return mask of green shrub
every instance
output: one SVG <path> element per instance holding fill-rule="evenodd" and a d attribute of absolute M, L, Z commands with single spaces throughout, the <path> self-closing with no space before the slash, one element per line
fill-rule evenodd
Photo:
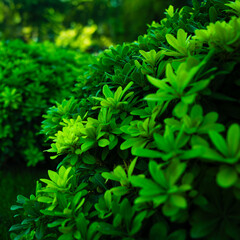
<path fill-rule="evenodd" d="M 87 68 L 89 61 L 89 55 L 71 52 L 62 49 L 58 49 L 49 43 L 28 45 L 20 41 L 0 42 L 0 137 L 0 148 L 1 152 L 0 159 L 0 165 L 4 162 L 25 158 L 28 165 L 34 165 L 45 158 L 42 153 L 43 138 L 36 135 L 40 129 L 42 118 L 42 114 L 52 105 L 57 101 L 61 101 L 72 94 L 71 89 L 77 80 Z"/>
<path fill-rule="evenodd" d="M 166 11 L 166 18 L 159 23 L 153 23 L 145 36 L 139 37 L 138 41 L 128 45 L 117 46 L 102 53 L 97 63 L 93 64 L 85 82 L 77 84 L 76 89 L 80 94 L 77 100 L 72 99 L 49 109 L 41 130 L 52 141 L 51 148 L 47 151 L 56 154 L 52 157 L 61 160 L 56 171 L 48 171 L 49 179 L 40 179 L 41 183 L 37 182 L 36 194 L 29 197 L 18 196 L 18 205 L 13 206 L 12 210 L 18 210 L 25 220 L 9 229 L 18 233 L 12 233 L 12 239 L 56 239 L 60 240 L 83 239 L 122 239 L 127 240 L 164 239 L 173 240 L 195 239 L 220 240 L 239 239 L 240 169 L 240 124 L 239 77 L 240 18 L 234 15 L 239 15 L 239 0 L 233 2 L 214 0 L 200 2 L 193 0 L 193 8 L 187 7 L 175 11 L 171 5 Z"/>

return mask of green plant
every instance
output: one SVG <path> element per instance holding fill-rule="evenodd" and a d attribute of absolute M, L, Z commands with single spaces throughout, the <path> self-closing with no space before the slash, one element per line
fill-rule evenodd
<path fill-rule="evenodd" d="M 75 94 L 70 91 L 78 77 L 84 73 L 91 58 L 86 54 L 79 54 L 55 47 L 48 43 L 27 45 L 20 41 L 0 42 L 1 51 L 0 56 L 1 62 L 0 73 L 0 140 L 1 150 L 0 165 L 4 162 L 16 160 L 16 153 L 20 159 L 25 158 L 28 166 L 33 165 L 44 159 L 42 151 L 43 139 L 38 133 L 40 129 L 40 124 L 42 120 L 41 115 L 53 104 L 57 101 L 61 101 L 68 96 Z"/>
<path fill-rule="evenodd" d="M 212 0 L 200 2 L 193 0 L 193 8 L 187 7 L 177 10 L 170 6 L 166 11 L 166 18 L 159 23 L 153 23 L 145 36 L 139 37 L 137 42 L 111 48 L 101 54 L 89 73 L 86 81 L 87 87 L 80 84 L 76 86 L 80 93 L 76 103 L 82 111 L 69 107 L 69 113 L 58 115 L 56 125 L 52 124 L 54 116 L 52 112 L 59 112 L 63 106 L 72 106 L 73 99 L 50 109 L 42 126 L 46 137 L 53 140 L 49 152 L 53 152 L 60 162 L 56 172 L 49 171 L 49 180 L 42 180 L 46 185 L 37 185 L 36 194 L 18 204 L 21 214 L 26 216 L 22 223 L 12 226 L 12 239 L 94 239 L 121 239 L 125 240 L 164 239 L 173 240 L 203 239 L 238 240 L 240 223 L 238 207 L 240 203 L 239 166 L 240 155 L 239 74 L 238 70 L 239 62 L 238 18 L 225 11 L 230 9 L 226 1 Z M 210 30 L 214 38 L 209 42 L 200 37 Z M 83 94 L 83 88 L 88 90 Z M 34 213 L 28 211 L 34 208 Z M 220 36 L 219 25 L 222 32 Z"/>

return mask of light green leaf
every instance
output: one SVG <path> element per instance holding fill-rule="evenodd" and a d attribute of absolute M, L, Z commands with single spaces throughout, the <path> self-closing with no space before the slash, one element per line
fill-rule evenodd
<path fill-rule="evenodd" d="M 128 178 L 130 178 L 134 170 L 138 157 L 135 157 L 131 162 L 129 166 L 128 170 L 127 174 L 128 172 Z"/>
<path fill-rule="evenodd" d="M 57 173 L 51 170 L 48 170 L 48 174 L 50 179 L 55 183 L 57 183 L 59 176 Z"/>
<path fill-rule="evenodd" d="M 98 142 L 98 146 L 103 147 L 105 147 L 109 145 L 110 143 L 108 139 L 100 139 Z"/>
<path fill-rule="evenodd" d="M 39 202 L 48 203 L 52 203 L 53 201 L 53 199 L 49 197 L 46 197 L 42 196 L 37 199 Z"/>
<path fill-rule="evenodd" d="M 173 205 L 179 208 L 181 208 L 185 209 L 187 206 L 187 202 L 186 200 L 183 196 L 179 195 L 171 195 L 170 200 Z"/>
<path fill-rule="evenodd" d="M 107 99 L 109 97 L 112 98 L 113 98 L 113 94 L 109 88 L 108 85 L 104 85 L 103 89 L 103 93 Z"/>

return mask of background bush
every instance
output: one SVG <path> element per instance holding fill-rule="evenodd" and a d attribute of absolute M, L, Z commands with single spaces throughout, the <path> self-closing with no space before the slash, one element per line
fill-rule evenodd
<path fill-rule="evenodd" d="M 26 0 L 2 0 L 0 3 L 0 39 L 6 40 L 20 38 L 27 42 L 35 41 L 40 42 L 47 40 L 54 42 L 62 46 L 68 46 L 72 48 L 79 48 L 86 51 L 94 51 L 108 47 L 113 43 L 131 42 L 135 40 L 139 34 L 143 34 L 147 28 L 146 24 L 151 23 L 153 20 L 158 21 L 163 17 L 163 10 L 171 3 L 179 7 L 183 5 L 181 1 L 173 0 L 162 1 L 156 0 L 143 1 L 135 0 L 90 0 L 86 1 L 80 0 L 36 0 L 32 1 Z M 141 12 L 142 18 L 139 18 L 139 12 Z"/>
<path fill-rule="evenodd" d="M 28 165 L 34 165 L 39 161 L 44 159 L 43 152 L 43 138 L 38 135 L 42 119 L 42 114 L 53 104 L 57 101 L 62 101 L 63 99 L 72 95 L 72 88 L 79 77 L 86 69 L 91 57 L 89 55 L 80 53 L 67 51 L 56 47 L 49 43 L 28 45 L 20 41 L 16 40 L 17 41 L 0 42 L 0 106 L 0 146 L 1 152 L 0 159 L 0 163 L 11 161 L 19 161 L 25 159 Z"/>
<path fill-rule="evenodd" d="M 166 10 L 166 17 L 159 23 L 153 22 L 146 35 L 139 37 L 137 42 L 112 47 L 101 54 L 84 81 L 78 82 L 75 89 L 79 94 L 79 98 L 67 100 L 49 109 L 43 122 L 42 131 L 53 143 L 48 151 L 56 154 L 51 158 L 57 158 L 60 162 L 56 171 L 48 170 L 49 179 L 40 179 L 41 183 L 37 182 L 36 193 L 27 198 L 20 195 L 17 200 L 17 205 L 12 206 L 12 210 L 16 210 L 25 218 L 22 222 L 11 227 L 11 239 L 56 239 L 60 240 L 81 239 L 126 239 L 168 239 L 174 240 L 195 239 L 220 240 L 239 239 L 239 205 L 240 201 L 239 178 L 240 143 L 239 88 L 239 55 L 240 37 L 239 0 L 233 2 L 214 0 L 200 2 L 193 0 L 193 7 L 186 6 L 178 10 L 171 6 Z"/>

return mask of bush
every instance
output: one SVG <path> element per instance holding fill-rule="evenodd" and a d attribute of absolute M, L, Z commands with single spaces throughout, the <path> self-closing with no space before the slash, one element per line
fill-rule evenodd
<path fill-rule="evenodd" d="M 28 165 L 34 165 L 45 158 L 42 153 L 43 138 L 37 135 L 40 129 L 42 118 L 42 114 L 52 105 L 57 101 L 61 101 L 72 94 L 71 89 L 86 68 L 90 56 L 67 51 L 63 49 L 59 49 L 48 43 L 42 44 L 34 44 L 28 45 L 20 41 L 13 41 L 11 42 L 0 42 L 0 49 L 1 72 L 0 79 L 0 148 L 1 150 L 0 163 L 24 158 Z"/>
<path fill-rule="evenodd" d="M 56 172 L 48 170 L 49 179 L 40 179 L 41 183 L 37 182 L 36 194 L 29 197 L 18 196 L 18 205 L 13 206 L 11 210 L 18 210 L 24 219 L 21 223 L 13 226 L 10 230 L 18 233 L 12 233 L 12 239 L 86 239 L 122 239 L 126 240 L 163 239 L 175 240 L 194 239 L 239 240 L 240 164 L 239 70 L 240 25 L 239 10 L 239 0 L 231 3 L 217 0 L 204 1 L 200 4 L 193 0 L 193 8 L 185 7 L 178 11 L 171 6 L 166 10 L 166 18 L 159 23 L 153 23 L 145 36 L 140 36 L 137 42 L 108 49 L 100 57 L 97 63 L 93 65 L 85 82 L 76 86 L 80 93 L 79 100 L 70 99 L 50 109 L 43 124 L 43 131 L 52 142 L 49 152 L 53 152 L 60 161 Z M 66 114 L 60 114 L 63 108 Z"/>

